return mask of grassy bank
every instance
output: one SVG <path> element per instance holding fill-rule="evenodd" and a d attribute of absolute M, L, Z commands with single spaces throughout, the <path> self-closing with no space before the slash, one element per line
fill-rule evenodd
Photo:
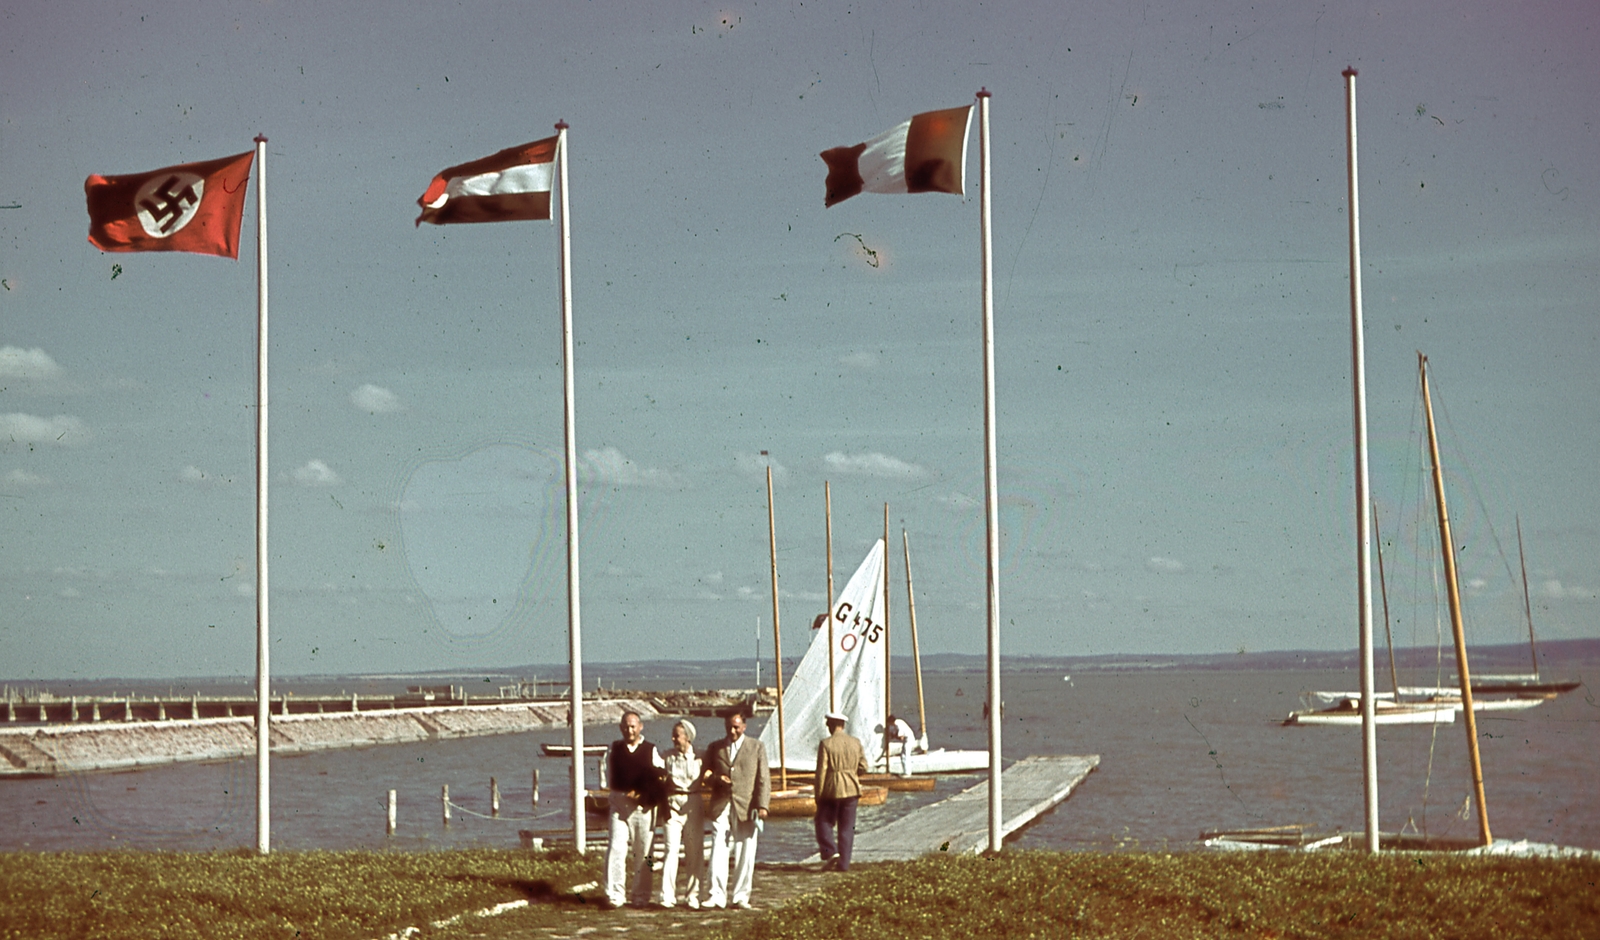
<path fill-rule="evenodd" d="M 596 879 L 597 861 L 553 854 L 536 858 L 523 852 L 473 851 L 408 854 L 368 852 L 279 852 L 263 858 L 250 853 L 155 853 L 122 851 L 99 853 L 0 854 L 0 939 L 49 938 L 243 940 L 274 938 L 373 938 L 517 899 L 538 900 L 571 891 L 572 886 Z"/>
<path fill-rule="evenodd" d="M 1575 938 L 1600 936 L 1600 862 L 1412 855 L 1375 858 L 1346 853 L 1118 854 L 1005 853 L 996 858 L 931 857 L 911 863 L 862 866 L 848 875 L 803 876 L 823 888 L 772 907 L 789 872 L 759 871 L 755 900 L 767 910 L 740 915 L 597 910 L 599 858 L 476 851 L 411 854 L 365 852 L 249 854 L 115 853 L 0 855 L 0 937 L 7 938 L 378 938 L 416 926 L 435 938 L 569 936 L 597 931 L 736 940 L 1038 937 L 1164 937 L 1336 938 L 1435 937 Z M 515 900 L 529 903 L 502 915 L 433 928 L 434 923 Z"/>
<path fill-rule="evenodd" d="M 1592 938 L 1600 936 L 1600 862 L 1389 855 L 1375 859 L 1352 853 L 1070 854 L 1019 851 L 994 858 L 928 858 L 865 871 L 749 924 L 731 936 L 752 940 L 847 937 L 856 940 L 1091 937 L 1096 938 L 1197 937 L 1306 938 Z"/>

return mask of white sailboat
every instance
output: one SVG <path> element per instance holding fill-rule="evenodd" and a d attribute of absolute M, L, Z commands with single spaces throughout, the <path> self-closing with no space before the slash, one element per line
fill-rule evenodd
<path fill-rule="evenodd" d="M 884 541 L 877 540 L 832 607 L 834 647 L 833 669 L 838 695 L 838 710 L 848 717 L 847 731 L 864 742 L 870 759 L 881 758 L 872 742 L 881 741 L 885 725 L 885 637 L 881 619 L 885 603 L 883 569 L 885 558 Z M 817 629 L 801 663 L 783 691 L 784 738 L 780 754 L 778 722 L 769 720 L 760 737 L 774 768 L 781 762 L 791 771 L 814 772 L 817 747 L 827 733 L 825 717 L 829 709 L 829 629 Z"/>
<path fill-rule="evenodd" d="M 848 717 L 847 731 L 864 742 L 871 773 L 888 773 L 881 745 L 886 726 L 885 669 L 886 638 L 881 620 L 885 602 L 885 542 L 879 538 L 841 593 L 829 614 L 833 621 L 833 671 L 839 711 Z M 814 772 L 817 747 L 826 734 L 825 716 L 829 709 L 829 630 L 819 627 L 791 680 L 783 691 L 784 751 L 780 756 L 777 721 L 769 721 L 760 736 L 774 768 L 782 762 L 790 772 Z M 988 767 L 988 751 L 936 749 L 910 755 L 907 761 L 911 774 L 980 772 Z M 892 771 L 902 770 L 898 751 L 892 757 Z"/>

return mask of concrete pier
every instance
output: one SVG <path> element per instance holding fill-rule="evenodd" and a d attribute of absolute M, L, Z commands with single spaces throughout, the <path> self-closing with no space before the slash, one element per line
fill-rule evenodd
<path fill-rule="evenodd" d="M 935 851 L 975 854 L 984 850 L 988 843 L 988 783 L 987 779 L 946 799 L 922 807 L 879 828 L 856 834 L 852 858 L 856 862 L 910 860 Z M 1099 755 L 1028 756 L 1002 772 L 1002 834 L 1006 838 L 1063 802 L 1083 779 L 1099 765 Z M 814 855 L 806 861 L 817 862 L 821 859 Z"/>

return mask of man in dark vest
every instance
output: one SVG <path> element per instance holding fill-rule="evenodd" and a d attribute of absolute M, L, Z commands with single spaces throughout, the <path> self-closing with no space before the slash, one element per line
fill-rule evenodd
<path fill-rule="evenodd" d="M 612 743 L 608 754 L 609 800 L 609 844 L 606 860 L 606 884 L 607 904 L 614 909 L 630 902 L 637 907 L 647 906 L 651 885 L 651 852 L 655 819 L 655 798 L 659 791 L 659 772 L 665 765 L 654 746 L 644 740 L 642 718 L 632 710 L 623 714 L 620 724 L 622 739 Z"/>

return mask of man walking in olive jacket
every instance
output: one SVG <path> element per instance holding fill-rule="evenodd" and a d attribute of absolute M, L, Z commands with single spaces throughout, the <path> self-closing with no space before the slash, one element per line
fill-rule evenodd
<path fill-rule="evenodd" d="M 861 742 L 844 730 L 847 720 L 842 713 L 828 712 L 825 720 L 830 734 L 818 744 L 815 775 L 816 814 L 814 820 L 815 835 L 825 870 L 848 871 L 852 850 L 857 807 L 861 791 L 860 776 L 868 771 Z"/>

